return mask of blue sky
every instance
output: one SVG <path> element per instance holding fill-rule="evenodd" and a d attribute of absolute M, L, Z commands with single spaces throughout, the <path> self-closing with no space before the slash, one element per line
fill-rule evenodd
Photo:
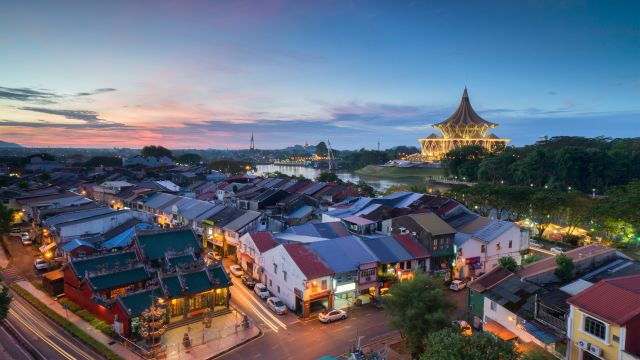
<path fill-rule="evenodd" d="M 277 148 L 329 138 L 336 148 L 374 148 L 379 139 L 382 146 L 417 145 L 416 139 L 432 132 L 430 125 L 446 118 L 458 104 L 464 85 L 468 86 L 472 104 L 481 116 L 500 125 L 494 132 L 518 145 L 533 143 L 540 135 L 640 136 L 640 1 L 563 1 L 268 1 L 205 1 L 13 2 L 0 4 L 0 139 L 32 146 L 136 147 L 154 143 L 176 148 L 246 148 L 253 130 L 258 148 Z"/>

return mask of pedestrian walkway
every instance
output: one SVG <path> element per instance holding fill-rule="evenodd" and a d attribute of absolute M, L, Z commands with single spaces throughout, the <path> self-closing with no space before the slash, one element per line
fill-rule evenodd
<path fill-rule="evenodd" d="M 26 280 L 25 279 L 18 271 L 13 265 L 9 265 L 2 270 L 1 269 L 0 274 L 5 282 L 5 283 L 10 284 L 16 281 Z"/>
<path fill-rule="evenodd" d="M 16 282 L 17 284 L 50 308 L 60 315 L 66 318 L 72 323 L 109 348 L 124 360 L 135 360 L 140 359 L 139 356 L 127 349 L 119 343 L 115 342 L 110 338 L 70 311 L 66 311 L 59 303 L 49 296 L 36 288 L 28 281 L 21 280 Z"/>

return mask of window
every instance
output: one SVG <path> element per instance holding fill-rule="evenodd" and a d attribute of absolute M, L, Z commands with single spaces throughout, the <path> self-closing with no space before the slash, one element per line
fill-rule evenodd
<path fill-rule="evenodd" d="M 486 251 L 486 245 L 481 245 L 481 253 L 485 253 Z"/>
<path fill-rule="evenodd" d="M 490 307 L 492 311 L 497 311 L 497 304 L 493 301 L 491 301 Z"/>
<path fill-rule="evenodd" d="M 270 278 L 269 282 L 269 286 L 272 287 L 272 281 Z"/>
<path fill-rule="evenodd" d="M 322 290 L 326 290 L 327 288 L 327 280 L 322 280 L 321 283 L 321 288 Z"/>
<path fill-rule="evenodd" d="M 277 264 L 273 263 L 274 274 L 277 274 Z"/>
<path fill-rule="evenodd" d="M 438 249 L 438 239 L 433 239 L 433 243 L 432 246 L 433 244 L 432 248 L 433 246 L 433 251 L 437 251 Z"/>
<path fill-rule="evenodd" d="M 583 330 L 587 333 L 592 335 L 602 340 L 606 340 L 606 324 L 589 316 L 585 316 L 584 321 L 584 326 Z"/>
<path fill-rule="evenodd" d="M 280 293 L 280 287 L 278 284 L 277 289 L 278 293 Z"/>
<path fill-rule="evenodd" d="M 281 272 L 283 273 L 283 277 L 285 282 L 287 281 L 287 272 L 285 271 Z"/>
<path fill-rule="evenodd" d="M 510 250 L 512 247 L 512 240 L 509 240 L 508 247 Z"/>
<path fill-rule="evenodd" d="M 500 251 L 501 249 L 501 245 L 499 241 L 496 245 L 496 251 Z"/>

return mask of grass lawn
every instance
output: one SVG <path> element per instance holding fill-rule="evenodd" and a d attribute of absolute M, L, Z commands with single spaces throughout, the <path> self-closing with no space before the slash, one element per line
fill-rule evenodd
<path fill-rule="evenodd" d="M 428 176 L 439 177 L 446 176 L 443 168 L 410 168 L 388 167 L 370 165 L 355 171 L 354 173 L 359 176 L 383 178 L 396 179 L 423 180 L 424 181 Z"/>

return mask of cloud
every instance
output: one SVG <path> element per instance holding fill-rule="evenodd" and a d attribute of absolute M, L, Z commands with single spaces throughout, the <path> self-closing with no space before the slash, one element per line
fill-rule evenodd
<path fill-rule="evenodd" d="M 555 91 L 548 91 L 547 94 L 550 95 L 557 95 L 557 92 Z"/>
<path fill-rule="evenodd" d="M 16 88 L 0 87 L 0 99 L 4 99 L 18 101 L 27 101 L 36 102 L 44 104 L 49 104 L 56 102 L 51 99 L 56 99 L 60 97 L 59 95 L 51 92 L 37 90 L 29 88 Z"/>
<path fill-rule="evenodd" d="M 117 89 L 113 88 L 100 88 L 90 92 L 82 92 L 76 93 L 76 96 L 88 96 L 101 94 L 103 93 L 117 91 Z"/>
<path fill-rule="evenodd" d="M 49 125 L 52 127 L 57 127 L 55 126 L 66 128 L 83 127 L 88 129 L 93 128 L 119 128 L 130 127 L 122 123 L 113 122 L 99 117 L 100 116 L 97 112 L 88 110 L 69 110 L 55 109 L 36 107 L 21 107 L 20 110 L 42 113 L 52 115 L 62 116 L 67 119 L 72 120 L 78 120 L 83 122 L 76 124 L 57 123 L 44 120 L 40 120 L 37 122 L 23 122 L 7 120 L 3 120 L 0 125 L 9 126 L 38 126 Z"/>

